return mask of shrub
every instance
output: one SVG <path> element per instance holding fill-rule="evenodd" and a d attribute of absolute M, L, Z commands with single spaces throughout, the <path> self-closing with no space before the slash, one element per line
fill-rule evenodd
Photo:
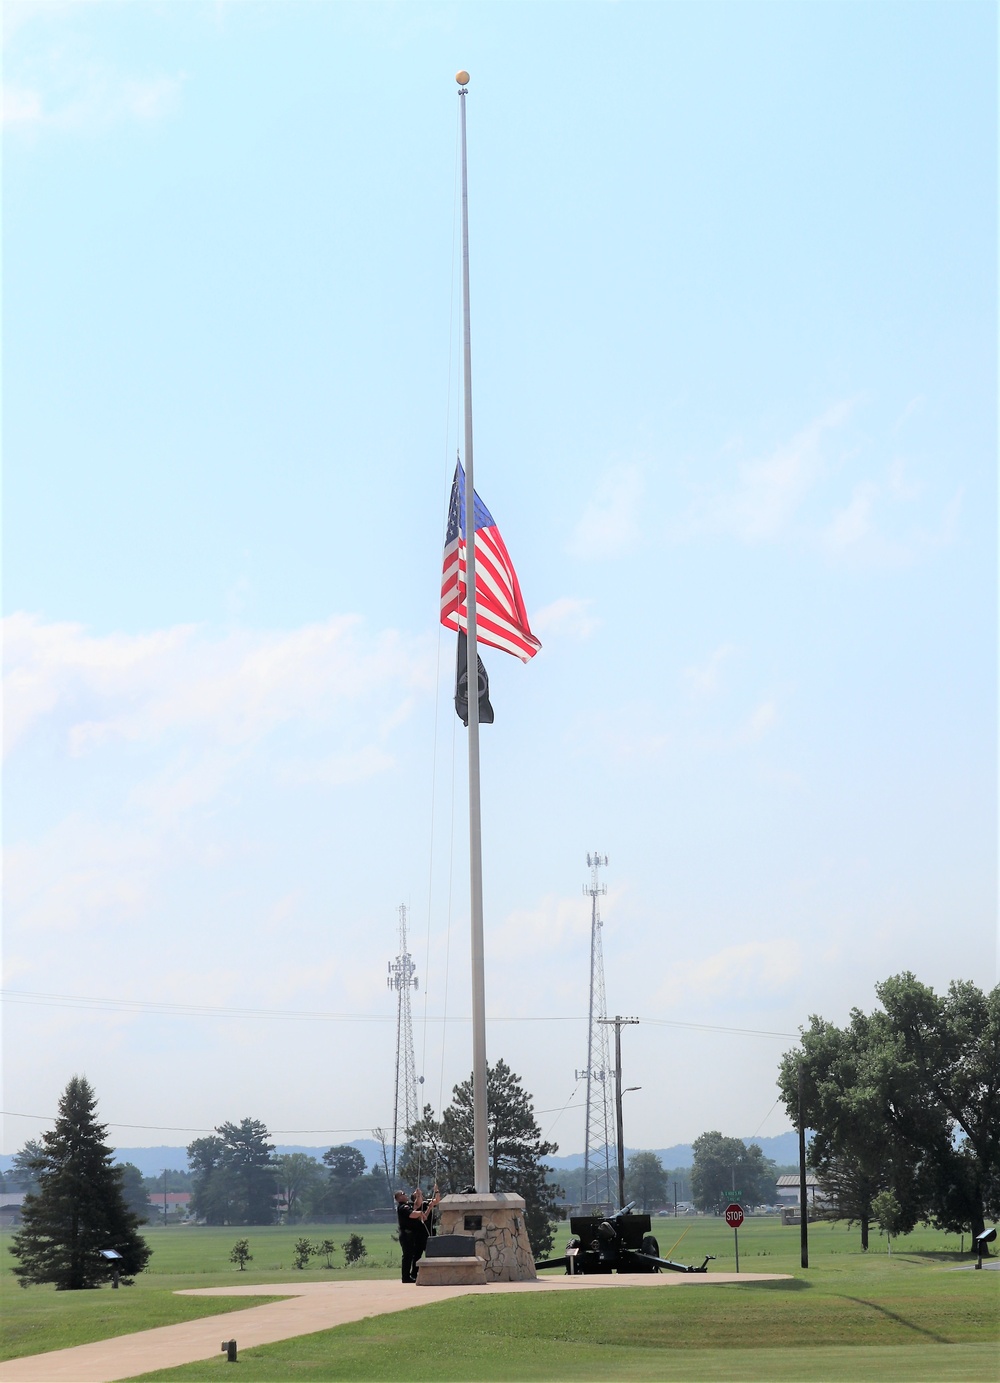
<path fill-rule="evenodd" d="M 354 1232 L 342 1245 L 348 1266 L 360 1262 L 368 1255 L 362 1237 Z"/>

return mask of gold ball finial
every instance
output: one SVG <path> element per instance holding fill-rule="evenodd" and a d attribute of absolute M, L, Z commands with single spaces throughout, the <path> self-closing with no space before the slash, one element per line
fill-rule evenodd
<path fill-rule="evenodd" d="M 456 73 L 456 82 L 461 86 L 467 86 L 470 80 L 470 74 L 466 71 L 462 70 Z"/>

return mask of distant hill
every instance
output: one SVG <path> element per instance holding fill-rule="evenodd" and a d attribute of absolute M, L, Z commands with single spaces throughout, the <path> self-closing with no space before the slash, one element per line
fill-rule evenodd
<path fill-rule="evenodd" d="M 129 1162 L 138 1167 L 144 1176 L 157 1176 L 165 1169 L 188 1170 L 188 1161 L 185 1147 L 159 1145 L 155 1147 L 123 1147 L 115 1149 L 115 1160 L 120 1163 Z M 381 1163 L 382 1154 L 380 1143 L 370 1139 L 361 1139 L 349 1143 L 364 1154 L 369 1171 L 376 1162 Z M 318 1146 L 292 1145 L 275 1145 L 278 1154 L 302 1153 L 321 1159 L 324 1152 L 333 1144 L 328 1142 Z M 13 1155 L 0 1155 L 0 1172 L 6 1172 L 13 1165 Z"/>
<path fill-rule="evenodd" d="M 117 1162 L 132 1162 L 146 1176 L 157 1176 L 165 1169 L 186 1170 L 188 1165 L 185 1147 L 161 1146 L 139 1148 L 119 1148 L 115 1150 Z M 743 1138 L 744 1143 L 757 1143 L 765 1155 L 779 1165 L 795 1165 L 798 1160 L 797 1134 L 792 1130 L 774 1137 Z M 666 1148 L 653 1150 L 666 1168 L 690 1167 L 694 1161 L 691 1144 L 679 1144 Z M 348 1144 L 364 1154 L 368 1169 L 382 1162 L 381 1144 L 371 1139 L 357 1139 Z M 303 1153 L 320 1159 L 331 1143 L 318 1146 L 294 1145 L 276 1145 L 277 1153 Z M 583 1166 L 584 1154 L 580 1153 L 550 1157 L 547 1162 L 557 1169 L 570 1169 Z M 5 1172 L 13 1165 L 13 1155 L 1 1155 L 0 1171 Z M 626 1147 L 626 1158 L 640 1150 Z"/>

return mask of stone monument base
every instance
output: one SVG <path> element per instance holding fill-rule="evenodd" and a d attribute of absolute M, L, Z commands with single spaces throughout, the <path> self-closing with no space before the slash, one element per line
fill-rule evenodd
<path fill-rule="evenodd" d="M 482 1259 L 475 1254 L 456 1257 L 446 1256 L 422 1257 L 418 1262 L 417 1285 L 427 1286 L 450 1285 L 486 1285 L 487 1280 L 484 1271 Z"/>
<path fill-rule="evenodd" d="M 523 1197 L 512 1193 L 473 1193 L 447 1196 L 441 1200 L 438 1214 L 440 1235 L 466 1236 L 474 1240 L 476 1260 L 464 1255 L 456 1258 L 422 1257 L 418 1270 L 418 1282 L 428 1285 L 460 1285 L 472 1280 L 466 1275 L 475 1270 L 475 1262 L 480 1264 L 486 1283 L 536 1280 L 536 1273 L 532 1253 L 525 1227 Z"/>

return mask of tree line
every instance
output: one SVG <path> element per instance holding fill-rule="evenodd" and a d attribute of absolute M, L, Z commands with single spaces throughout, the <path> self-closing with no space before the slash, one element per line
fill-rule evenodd
<path fill-rule="evenodd" d="M 247 1117 L 238 1123 L 226 1122 L 217 1126 L 213 1134 L 194 1140 L 187 1148 L 191 1174 L 192 1193 L 191 1210 L 195 1217 L 211 1225 L 264 1225 L 276 1223 L 329 1222 L 389 1204 L 388 1186 L 383 1170 L 376 1167 L 367 1173 L 365 1155 L 347 1144 L 330 1147 L 319 1160 L 305 1153 L 276 1154 L 265 1123 Z"/>

